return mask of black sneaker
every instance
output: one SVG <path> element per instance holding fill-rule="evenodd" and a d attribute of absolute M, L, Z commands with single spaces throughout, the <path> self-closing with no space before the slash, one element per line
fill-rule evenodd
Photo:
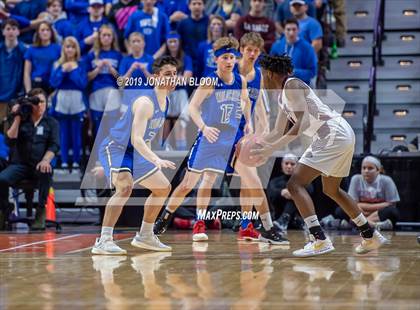
<path fill-rule="evenodd" d="M 274 227 L 272 227 L 269 231 L 263 230 L 259 238 L 260 241 L 273 244 L 276 245 L 288 245 L 290 244 L 289 240 L 285 238 L 277 231 L 276 231 Z"/>
<path fill-rule="evenodd" d="M 153 231 L 155 235 L 160 235 L 164 233 L 167 229 L 172 218 L 173 214 L 169 212 L 165 209 L 162 213 L 161 215 L 156 221 L 154 225 Z"/>

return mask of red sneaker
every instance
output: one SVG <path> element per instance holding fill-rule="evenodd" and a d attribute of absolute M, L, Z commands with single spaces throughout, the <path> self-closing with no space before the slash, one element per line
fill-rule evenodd
<path fill-rule="evenodd" d="M 190 219 L 184 219 L 177 217 L 176 216 L 173 220 L 173 224 L 175 228 L 180 229 L 191 229 L 193 225 L 192 224 L 192 220 Z"/>
<path fill-rule="evenodd" d="M 221 220 L 218 218 L 216 219 L 209 225 L 209 229 L 219 230 L 223 229 L 222 228 Z"/>
<path fill-rule="evenodd" d="M 206 233 L 206 228 L 205 223 L 203 220 L 199 220 L 194 224 L 193 229 L 193 241 L 207 241 L 208 239 L 208 237 Z"/>
<path fill-rule="evenodd" d="M 258 241 L 259 239 L 260 233 L 254 228 L 252 223 L 249 223 L 246 229 L 242 229 L 242 227 L 240 227 L 240 231 L 239 229 L 237 240 L 243 241 L 241 240 L 254 241 Z"/>

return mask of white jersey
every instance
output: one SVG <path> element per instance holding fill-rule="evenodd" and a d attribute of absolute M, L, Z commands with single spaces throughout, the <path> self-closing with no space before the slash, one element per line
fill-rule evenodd
<path fill-rule="evenodd" d="M 308 136 L 313 137 L 315 136 L 320 128 L 324 126 L 325 130 L 322 131 L 327 130 L 326 125 L 331 130 L 334 125 L 335 121 L 329 121 L 341 117 L 341 115 L 326 105 L 321 101 L 310 87 L 305 88 L 310 93 L 306 96 L 307 110 L 309 117 L 309 127 L 302 133 Z M 297 123 L 297 118 L 294 112 L 303 112 L 296 109 L 301 109 L 287 98 L 285 89 L 288 82 L 296 78 L 288 78 L 285 83 L 281 94 L 281 98 L 279 95 L 279 105 L 282 110 L 286 113 L 288 119 L 293 123 Z M 294 91 L 292 88 L 287 91 Z M 303 90 L 294 90 L 297 91 L 304 91 Z"/>
<path fill-rule="evenodd" d="M 296 112 L 305 112 L 309 114 L 309 127 L 302 133 L 308 136 L 312 137 L 312 142 L 298 161 L 303 164 L 319 171 L 325 176 L 342 177 L 348 176 L 351 166 L 354 151 L 355 137 L 353 130 L 344 118 L 338 113 L 330 108 L 319 99 L 310 87 L 305 90 L 309 92 L 306 96 L 306 106 L 302 107 L 299 103 L 295 103 L 287 98 L 284 89 L 279 97 L 279 106 L 286 114 L 288 119 L 293 123 L 297 122 Z M 292 78 L 286 80 L 285 87 Z M 293 88 L 287 91 L 293 91 Z"/>

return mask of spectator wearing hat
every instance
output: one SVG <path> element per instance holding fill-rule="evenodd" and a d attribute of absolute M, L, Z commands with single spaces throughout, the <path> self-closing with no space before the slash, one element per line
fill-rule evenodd
<path fill-rule="evenodd" d="M 288 153 L 283 158 L 281 164 L 283 175 L 275 178 L 270 181 L 268 187 L 268 197 L 272 211 L 274 214 L 273 218 L 274 218 L 273 224 L 281 231 L 286 231 L 290 223 L 293 222 L 297 228 L 303 228 L 303 222 L 295 205 L 290 193 L 287 188 L 287 184 L 296 166 L 298 159 L 294 154 Z M 311 195 L 314 190 L 311 184 L 307 188 L 308 193 Z"/>
<path fill-rule="evenodd" d="M 311 44 L 317 53 L 321 50 L 322 46 L 322 41 L 323 33 L 321 25 L 316 19 L 312 17 L 307 15 L 308 6 L 304 0 L 290 0 L 290 9 L 293 15 L 299 22 L 299 37 L 305 40 Z"/>
<path fill-rule="evenodd" d="M 89 52 L 93 46 L 95 40 L 98 36 L 98 31 L 101 26 L 108 23 L 108 20 L 104 16 L 104 9 L 105 9 L 103 0 L 89 0 L 89 6 L 88 8 L 89 16 L 80 23 L 77 30 L 77 36 L 80 46 L 81 52 L 83 55 Z"/>
<path fill-rule="evenodd" d="M 128 20 L 124 34 L 126 40 L 132 32 L 139 32 L 144 36 L 145 44 L 145 52 L 150 55 L 152 55 L 155 59 L 161 56 L 165 50 L 165 39 L 170 30 L 168 17 L 155 6 L 157 0 L 142 0 L 143 6 L 142 11 L 137 11 L 131 15 Z"/>
<path fill-rule="evenodd" d="M 189 8 L 191 12 L 189 17 L 181 21 L 178 25 L 177 31 L 181 37 L 182 47 L 186 54 L 187 54 L 192 58 L 194 71 L 197 74 L 199 71 L 199 63 L 202 59 L 199 59 L 198 47 L 199 43 L 207 39 L 207 30 L 209 23 L 209 17 L 205 14 L 204 10 L 205 0 L 189 0 Z"/>
<path fill-rule="evenodd" d="M 250 0 L 250 10 L 248 14 L 240 18 L 237 23 L 234 32 L 235 37 L 239 40 L 246 33 L 251 32 L 255 32 L 260 33 L 265 42 L 264 47 L 266 51 L 270 51 L 271 47 L 275 40 L 275 26 L 274 22 L 270 19 L 264 16 L 265 0 Z"/>
<path fill-rule="evenodd" d="M 317 71 L 317 56 L 312 46 L 304 40 L 298 37 L 299 25 L 297 19 L 293 18 L 286 20 L 284 28 L 284 35 L 275 42 L 272 47 L 270 53 L 272 55 L 287 55 L 292 58 L 292 62 L 294 67 L 293 76 L 297 77 L 309 85 L 312 78 L 316 77 Z"/>
<path fill-rule="evenodd" d="M 18 38 L 20 33 L 18 22 L 12 19 L 8 19 L 2 25 L 2 32 L 4 39 L 4 41 L 0 43 L 0 124 L 7 114 L 8 103 L 23 91 L 22 87 L 24 64 L 24 57 L 26 48 Z"/>
<path fill-rule="evenodd" d="M 293 17 L 293 15 L 291 12 L 290 8 L 290 4 L 291 0 L 284 0 L 282 3 L 277 6 L 275 18 L 276 20 L 276 25 L 277 31 L 279 34 L 283 33 L 284 23 L 287 20 Z M 308 9 L 307 14 L 312 17 L 316 18 L 316 8 L 313 2 L 313 0 L 309 0 L 305 2 L 308 6 Z"/>
<path fill-rule="evenodd" d="M 376 157 L 368 156 L 363 159 L 362 163 L 361 174 L 357 174 L 352 177 L 349 188 L 348 193 L 353 199 L 357 201 L 357 205 L 363 212 L 371 224 L 382 230 L 391 230 L 395 225 L 399 217 L 399 213 L 396 205 L 400 200 L 399 194 L 396 186 L 392 178 L 381 173 L 383 171 L 381 163 Z M 346 226 L 344 221 L 348 221 L 348 216 L 338 207 L 335 213 L 336 217 L 341 220 L 340 227 L 344 228 Z"/>

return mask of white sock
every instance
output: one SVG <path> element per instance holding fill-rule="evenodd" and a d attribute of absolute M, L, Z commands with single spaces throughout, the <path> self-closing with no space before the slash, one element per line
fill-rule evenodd
<path fill-rule="evenodd" d="M 113 238 L 113 233 L 114 227 L 104 226 L 103 225 L 101 231 L 101 235 L 100 239 L 103 240 L 112 240 Z"/>
<path fill-rule="evenodd" d="M 270 230 L 273 226 L 271 215 L 268 211 L 267 213 L 261 214 L 260 216 L 263 226 L 266 231 Z"/>
<path fill-rule="evenodd" d="M 351 220 L 359 227 L 362 226 L 368 222 L 366 218 L 363 214 L 364 213 L 360 213 L 358 216 Z"/>
<path fill-rule="evenodd" d="M 148 223 L 144 221 L 143 220 L 140 231 L 140 235 L 149 235 L 153 234 L 153 227 L 154 223 Z"/>
<path fill-rule="evenodd" d="M 304 221 L 308 228 L 314 227 L 316 226 L 320 226 L 320 224 L 318 220 L 317 215 L 314 215 L 310 216 L 306 218 L 304 218 Z"/>

